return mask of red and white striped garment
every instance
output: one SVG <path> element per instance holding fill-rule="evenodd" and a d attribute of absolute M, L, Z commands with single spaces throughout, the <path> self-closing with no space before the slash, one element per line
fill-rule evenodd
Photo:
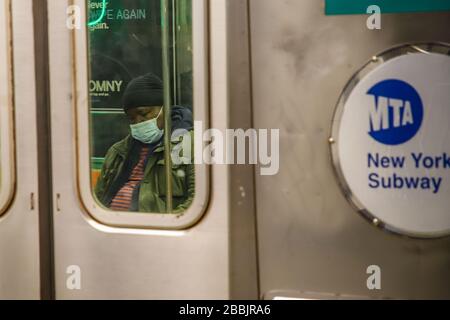
<path fill-rule="evenodd" d="M 144 177 L 145 165 L 146 160 L 150 150 L 150 148 L 146 146 L 141 149 L 138 163 L 133 169 L 131 173 L 127 183 L 120 189 L 112 201 L 110 209 L 117 211 L 130 211 L 131 208 L 133 195 L 134 191 Z"/>

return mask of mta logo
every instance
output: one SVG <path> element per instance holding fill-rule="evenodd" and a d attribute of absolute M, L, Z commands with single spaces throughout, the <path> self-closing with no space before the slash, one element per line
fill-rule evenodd
<path fill-rule="evenodd" d="M 409 84 L 403 81 L 391 79 L 380 82 L 371 88 L 367 94 L 374 97 L 373 101 L 369 106 L 369 135 L 374 139 L 382 144 L 394 146 L 405 143 L 412 139 L 419 131 L 423 121 L 424 111 L 421 98 L 417 91 Z"/>

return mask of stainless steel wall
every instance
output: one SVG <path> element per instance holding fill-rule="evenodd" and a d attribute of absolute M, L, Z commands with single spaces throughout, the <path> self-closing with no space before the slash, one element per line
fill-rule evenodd
<path fill-rule="evenodd" d="M 275 295 L 305 296 L 302 292 L 328 293 L 362 297 L 411 298 L 450 298 L 450 239 L 430 240 L 414 240 L 386 233 L 372 226 L 354 211 L 343 195 L 334 176 L 328 146 L 328 140 L 334 109 L 340 94 L 347 81 L 370 57 L 394 45 L 412 41 L 439 41 L 450 42 L 450 13 L 409 14 L 391 14 L 382 16 L 382 31 L 369 31 L 366 26 L 366 16 L 325 16 L 322 0 L 250 0 L 254 125 L 258 128 L 281 128 L 281 157 L 279 174 L 271 177 L 256 176 L 259 259 L 261 294 L 267 297 Z M 369 265 L 379 265 L 382 270 L 382 290 L 374 292 L 367 289 L 366 282 L 368 276 L 365 271 Z"/>
<path fill-rule="evenodd" d="M 1 69 L 6 70 L 11 67 L 13 79 L 12 83 L 14 98 L 11 109 L 8 100 L 1 96 L 2 119 L 8 121 L 12 131 L 9 142 L 13 145 L 8 149 L 13 155 L 2 154 L 1 175 L 9 175 L 13 170 L 15 178 L 9 181 L 12 193 L 11 203 L 6 207 L 6 211 L 0 218 L 0 300 L 9 299 L 39 299 L 43 285 L 40 279 L 40 269 L 41 265 L 40 252 L 39 221 L 40 209 L 39 204 L 37 143 L 35 139 L 37 131 L 36 123 L 37 111 L 35 96 L 36 92 L 34 32 L 32 4 L 32 0 L 11 1 L 11 8 L 8 2 L 2 1 L 0 7 L 0 17 L 2 28 L 7 24 L 3 24 L 7 15 L 12 23 L 11 46 L 13 62 L 10 66 L 4 52 L 0 53 Z M 9 128 L 2 123 L 1 135 L 8 134 Z M 13 160 L 10 166 L 2 160 L 9 157 Z M 8 190 L 8 185 L 1 185 L 2 191 Z M 2 140 L 3 146 L 6 141 Z M 2 50 L 6 48 L 0 46 Z"/>

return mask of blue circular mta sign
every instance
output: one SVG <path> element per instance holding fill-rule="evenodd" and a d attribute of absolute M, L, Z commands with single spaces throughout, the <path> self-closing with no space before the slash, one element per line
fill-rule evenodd
<path fill-rule="evenodd" d="M 382 144 L 394 146 L 405 143 L 412 139 L 419 131 L 423 121 L 424 112 L 422 100 L 416 89 L 404 81 L 393 79 L 389 79 L 378 83 L 367 92 L 368 95 L 372 95 L 374 98 L 371 104 L 369 104 L 369 135 L 374 139 Z"/>

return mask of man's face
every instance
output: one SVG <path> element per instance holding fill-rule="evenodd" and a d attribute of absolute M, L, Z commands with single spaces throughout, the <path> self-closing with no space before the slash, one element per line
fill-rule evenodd
<path fill-rule="evenodd" d="M 130 124 L 136 124 L 150 120 L 154 119 L 154 118 L 158 117 L 157 121 L 158 128 L 162 130 L 164 127 L 164 113 L 163 111 L 161 112 L 162 107 L 136 107 L 138 108 L 134 108 L 127 110 L 126 114 L 130 122 Z M 159 113 L 160 115 L 158 118 Z"/>

